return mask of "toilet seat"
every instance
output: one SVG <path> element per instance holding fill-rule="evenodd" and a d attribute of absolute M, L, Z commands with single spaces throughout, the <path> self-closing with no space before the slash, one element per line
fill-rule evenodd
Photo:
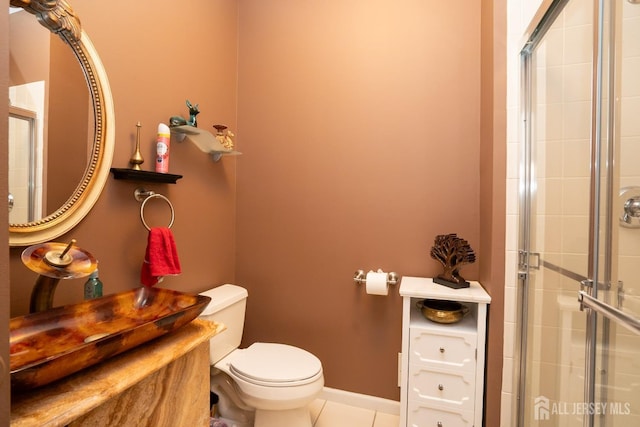
<path fill-rule="evenodd" d="M 235 351 L 227 361 L 230 373 L 250 383 L 270 387 L 284 387 L 308 384 L 315 381 L 323 375 L 321 361 L 314 355 L 304 350 L 290 345 L 275 343 L 255 343 L 245 349 Z"/>

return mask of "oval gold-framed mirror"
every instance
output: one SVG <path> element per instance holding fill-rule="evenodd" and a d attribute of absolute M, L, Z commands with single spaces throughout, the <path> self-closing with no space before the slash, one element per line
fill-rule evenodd
<path fill-rule="evenodd" d="M 78 61 L 87 84 L 93 109 L 90 128 L 95 131 L 87 139 L 87 161 L 82 178 L 66 201 L 52 212 L 43 217 L 29 222 L 9 224 L 9 246 L 26 246 L 51 240 L 69 231 L 83 219 L 95 204 L 109 176 L 115 145 L 115 129 L 113 101 L 106 73 L 98 54 L 88 36 L 80 26 L 80 21 L 66 0 L 10 0 L 10 6 L 20 8 L 30 13 L 46 28 L 59 36 L 72 51 Z M 72 119 L 67 126 L 74 126 Z"/>

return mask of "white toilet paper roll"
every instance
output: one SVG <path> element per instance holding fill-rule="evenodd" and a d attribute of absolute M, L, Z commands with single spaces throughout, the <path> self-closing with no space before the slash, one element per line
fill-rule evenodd
<path fill-rule="evenodd" d="M 369 271 L 366 277 L 366 290 L 367 294 L 374 295 L 381 295 L 385 296 L 388 295 L 387 273 L 383 272 L 379 272 Z"/>

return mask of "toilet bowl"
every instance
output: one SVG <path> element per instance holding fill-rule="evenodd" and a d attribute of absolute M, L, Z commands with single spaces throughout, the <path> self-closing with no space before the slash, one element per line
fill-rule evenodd
<path fill-rule="evenodd" d="M 288 344 L 256 342 L 243 349 L 239 349 L 244 323 L 244 315 L 248 293 L 245 289 L 234 285 L 223 285 L 202 293 L 212 298 L 210 304 L 199 317 L 225 324 L 227 329 L 210 340 L 210 360 L 212 368 L 212 391 L 214 384 L 220 384 L 218 376 L 223 375 L 232 383 L 230 400 L 241 402 L 240 407 L 254 409 L 255 427 L 291 426 L 302 427 L 312 427 L 308 406 L 320 393 L 324 385 L 324 379 L 321 361 L 310 352 Z"/>

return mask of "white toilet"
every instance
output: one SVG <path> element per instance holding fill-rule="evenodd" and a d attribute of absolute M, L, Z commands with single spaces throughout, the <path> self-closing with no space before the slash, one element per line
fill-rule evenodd
<path fill-rule="evenodd" d="M 239 349 L 244 325 L 247 290 L 239 286 L 227 284 L 202 292 L 212 300 L 199 317 L 224 324 L 227 329 L 210 340 L 210 361 L 212 368 L 212 391 L 217 392 L 220 384 L 226 381 L 229 386 L 226 391 L 237 406 L 255 411 L 255 427 L 287 426 L 304 427 L 312 427 L 308 405 L 320 394 L 324 385 L 324 380 L 321 362 L 315 355 L 296 347 L 284 344 L 257 342 L 244 349 Z"/>

